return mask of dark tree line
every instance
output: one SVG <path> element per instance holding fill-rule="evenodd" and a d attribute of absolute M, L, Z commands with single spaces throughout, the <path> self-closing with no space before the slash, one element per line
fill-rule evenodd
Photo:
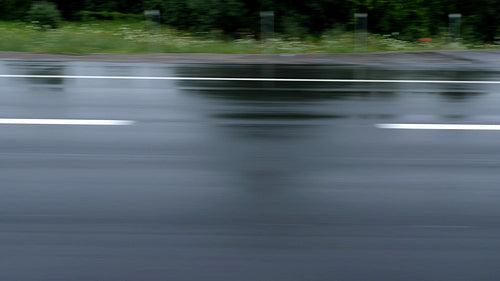
<path fill-rule="evenodd" d="M 146 9 L 160 9 L 163 22 L 181 28 L 201 31 L 218 30 L 230 34 L 242 31 L 259 33 L 259 11 L 274 11 L 276 31 L 296 36 L 316 35 L 333 28 L 352 29 L 354 22 L 353 13 L 358 12 L 368 12 L 368 29 L 372 32 L 385 34 L 396 32 L 407 38 L 414 38 L 431 36 L 445 31 L 448 25 L 448 13 L 462 13 L 462 34 L 466 37 L 492 42 L 496 36 L 500 36 L 500 0 L 332 0 L 176 0 L 51 0 L 57 5 L 65 20 L 78 20 L 78 11 L 114 12 L 140 14 Z M 0 20 L 17 20 L 24 19 L 29 8 L 35 0 L 0 0 Z"/>

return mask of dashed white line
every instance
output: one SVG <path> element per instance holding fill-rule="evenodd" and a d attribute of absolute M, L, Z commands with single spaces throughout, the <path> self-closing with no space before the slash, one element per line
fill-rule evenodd
<path fill-rule="evenodd" d="M 83 125 L 106 126 L 120 126 L 131 125 L 135 123 L 135 121 L 127 120 L 100 120 L 78 119 L 27 119 L 5 118 L 0 118 L 0 125 Z"/>
<path fill-rule="evenodd" d="M 469 124 L 376 124 L 375 127 L 383 129 L 395 129 L 418 130 L 482 130 L 495 131 L 500 130 L 500 125 L 491 125 Z"/>
<path fill-rule="evenodd" d="M 407 80 L 385 79 L 318 79 L 296 78 L 256 78 L 248 77 L 250 78 L 211 77 L 195 77 L 155 76 L 116 76 L 74 75 L 24 75 L 4 74 L 0 74 L 0 78 L 48 78 L 71 79 L 113 79 L 136 80 L 177 80 L 200 81 L 237 81 L 244 82 L 242 81 L 271 82 L 312 82 L 335 83 L 422 83 L 426 84 L 430 83 L 439 84 L 500 84 L 500 81 L 477 80 L 473 81 L 463 80 Z"/>

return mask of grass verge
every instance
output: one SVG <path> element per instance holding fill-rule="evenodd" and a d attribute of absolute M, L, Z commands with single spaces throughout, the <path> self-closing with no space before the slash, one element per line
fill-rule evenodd
<path fill-rule="evenodd" d="M 278 37 L 263 43 L 249 36 L 245 39 L 223 40 L 216 34 L 195 35 L 164 26 L 152 30 L 147 28 L 146 23 L 138 22 L 97 21 L 84 23 L 66 22 L 58 29 L 54 30 L 42 31 L 35 25 L 22 22 L 0 22 L 0 51 L 36 52 L 51 53 L 85 54 L 94 53 L 217 53 L 240 54 L 281 53 L 339 53 L 404 51 L 454 49 L 500 49 L 500 45 L 494 45 L 466 43 L 448 43 L 445 37 L 433 38 L 432 42 L 410 42 L 401 40 L 388 36 L 369 34 L 364 45 L 357 44 L 352 33 L 331 31 L 313 40 L 301 40 L 294 38 Z"/>

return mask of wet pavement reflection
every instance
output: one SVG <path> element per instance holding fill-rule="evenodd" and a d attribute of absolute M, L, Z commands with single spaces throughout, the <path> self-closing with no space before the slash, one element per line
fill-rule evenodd
<path fill-rule="evenodd" d="M 373 125 L 380 123 L 440 123 L 493 124 L 500 123 L 498 85 L 476 84 L 268 82 L 74 79 L 32 78 L 0 78 L 0 118 L 56 118 L 134 120 L 138 123 L 124 127 L 0 125 L 0 248 L 0 280 L 195 280 L 475 280 L 496 280 L 498 259 L 495 254 L 500 249 L 498 216 L 500 135 L 494 132 L 381 130 Z M 379 79 L 496 80 L 500 71 L 393 69 L 387 67 L 335 65 L 258 65 L 0 61 L 0 74 L 216 77 L 246 77 Z"/>

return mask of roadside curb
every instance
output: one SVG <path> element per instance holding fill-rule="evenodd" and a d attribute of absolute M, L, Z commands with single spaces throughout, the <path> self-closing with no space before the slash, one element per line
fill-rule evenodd
<path fill-rule="evenodd" d="M 0 52 L 0 60 L 50 61 L 126 62 L 135 63 L 166 63 L 181 64 L 185 63 L 256 64 L 289 64 L 350 65 L 382 66 L 386 67 L 439 68 L 453 68 L 457 67 L 471 69 L 500 68 L 500 50 L 464 51 L 423 51 L 401 52 L 373 53 L 320 54 L 221 54 L 191 53 L 185 54 L 181 53 L 169 54 L 88 54 L 84 55 L 12 52 Z"/>

